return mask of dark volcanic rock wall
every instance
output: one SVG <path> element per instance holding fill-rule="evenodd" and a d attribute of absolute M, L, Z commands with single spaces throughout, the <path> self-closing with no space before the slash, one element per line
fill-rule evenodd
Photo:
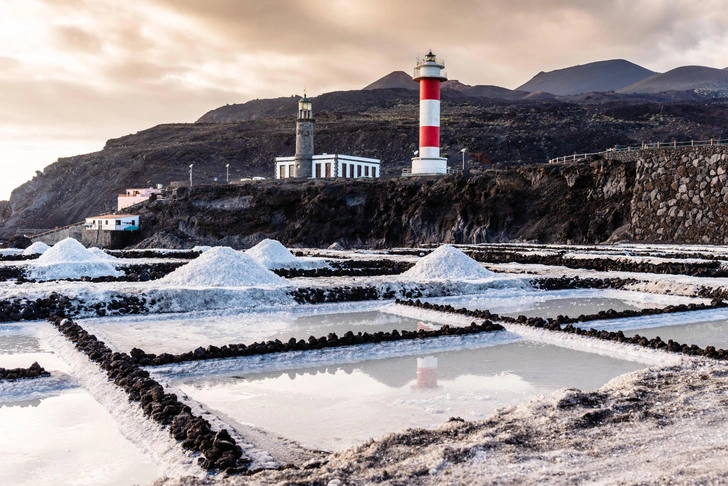
<path fill-rule="evenodd" d="M 460 175 L 437 178 L 419 178 L 382 181 L 271 181 L 234 187 L 204 187 L 179 190 L 175 198 L 147 203 L 142 213 L 146 234 L 166 232 L 183 241 L 188 238 L 210 242 L 220 241 L 239 246 L 249 244 L 251 235 L 273 237 L 290 246 L 298 245 L 320 247 L 336 242 L 374 247 L 385 247 L 447 242 L 470 243 L 519 239 L 592 243 L 606 240 L 629 220 L 631 192 L 634 180 L 634 164 L 601 161 L 573 166 L 530 166 L 467 177 Z"/>
<path fill-rule="evenodd" d="M 656 151 L 643 151 L 636 168 L 636 180 L 632 205 L 631 231 L 635 240 L 687 243 L 728 244 L 728 147 L 708 147 L 667 149 Z"/>

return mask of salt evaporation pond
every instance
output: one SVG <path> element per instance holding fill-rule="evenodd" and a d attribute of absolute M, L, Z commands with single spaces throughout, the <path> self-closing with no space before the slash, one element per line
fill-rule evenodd
<path fill-rule="evenodd" d="M 651 339 L 659 335 L 662 340 L 666 342 L 671 339 L 681 344 L 696 345 L 700 347 L 713 346 L 717 349 L 728 349 L 728 320 L 717 320 L 719 321 L 701 322 L 677 325 L 655 328 L 638 328 L 624 333 L 628 335 L 639 334 Z"/>
<path fill-rule="evenodd" d="M 704 302 L 704 299 L 695 299 L 670 295 L 670 296 L 639 292 L 605 289 L 587 289 L 554 291 L 512 290 L 492 289 L 476 295 L 426 299 L 428 302 L 452 305 L 457 308 L 489 310 L 494 313 L 506 316 L 516 317 L 521 314 L 530 317 L 557 318 L 558 314 L 573 317 L 592 314 L 611 309 L 616 311 L 629 310 L 637 310 L 645 308 L 662 308 L 666 306 L 694 302 Z"/>
<path fill-rule="evenodd" d="M 0 367 L 8 368 L 27 367 L 36 361 L 53 376 L 30 380 L 4 381 L 0 383 L 0 485 L 33 486 L 40 484 L 68 485 L 121 485 L 146 484 L 159 477 L 160 471 L 141 451 L 120 433 L 115 422 L 108 412 L 69 376 L 70 366 L 50 351 L 38 336 L 38 328 L 46 323 L 0 323 Z"/>
<path fill-rule="evenodd" d="M 118 351 L 128 352 L 136 346 L 149 353 L 181 353 L 210 345 L 221 346 L 227 344 L 279 339 L 286 342 L 291 337 L 306 339 L 312 335 L 317 337 L 334 333 L 340 336 L 350 330 L 356 333 L 399 330 L 417 330 L 421 320 L 389 314 L 381 302 L 330 304 L 311 306 L 300 306 L 283 311 L 233 311 L 161 314 L 142 316 L 127 316 L 84 319 L 77 322 Z M 576 316 L 611 309 L 619 310 L 649 307 L 662 307 L 668 304 L 664 296 L 634 292 L 607 290 L 576 290 L 547 292 L 517 289 L 494 289 L 484 293 L 472 296 L 425 299 L 429 302 L 440 302 L 473 309 L 487 309 L 505 315 L 518 315 L 554 317 L 560 314 Z M 438 326 L 443 323 L 424 321 L 424 325 Z M 677 298 L 681 303 L 694 301 L 686 298 Z M 675 303 L 676 297 L 670 296 L 670 302 Z"/>
<path fill-rule="evenodd" d="M 245 360 L 241 360 L 239 372 L 222 376 L 181 377 L 171 383 L 209 408 L 225 415 L 234 424 L 252 424 L 298 442 L 307 447 L 329 450 L 338 450 L 408 427 L 432 428 L 453 416 L 469 420 L 483 418 L 498 408 L 521 402 L 539 394 L 547 394 L 564 387 L 573 387 L 586 390 L 597 388 L 618 375 L 643 368 L 643 364 L 527 341 L 520 341 L 496 346 L 406 357 L 400 357 L 321 367 L 302 367 L 294 371 L 246 374 Z"/>
<path fill-rule="evenodd" d="M 592 321 L 589 326 L 600 330 L 621 331 L 627 336 L 640 335 L 651 339 L 658 336 L 665 342 L 671 339 L 682 344 L 697 345 L 701 347 L 712 346 L 719 348 L 728 349 L 728 309 L 720 308 L 707 310 L 639 317 L 612 321 Z"/>
<path fill-rule="evenodd" d="M 307 306 L 292 311 L 264 312 L 174 314 L 143 316 L 130 316 L 77 320 L 79 324 L 117 350 L 127 352 L 136 346 L 149 353 L 181 353 L 210 345 L 220 346 L 233 343 L 247 343 L 279 339 L 286 342 L 289 338 L 306 339 L 312 335 L 319 337 L 333 332 L 340 336 L 348 331 L 373 333 L 378 331 L 407 330 L 417 331 L 419 320 L 390 314 L 380 310 L 381 303 L 371 304 L 358 304 L 356 308 L 348 304 L 319 305 L 315 307 Z"/>
<path fill-rule="evenodd" d="M 0 402 L 0 484 L 18 486 L 34 486 L 42 484 L 83 486 L 147 484 L 160 476 L 160 471 L 147 457 L 120 433 L 114 420 L 88 393 L 78 387 L 61 391 L 59 395 L 38 399 Z M 34 380 L 39 383 L 44 379 Z"/>
<path fill-rule="evenodd" d="M 68 365 L 53 354 L 42 342 L 38 337 L 38 328 L 44 323 L 35 323 L 26 322 L 22 323 L 0 323 L 0 367 L 9 368 L 28 367 L 37 361 L 42 366 L 48 370 L 57 370 L 65 372 L 69 369 Z"/>

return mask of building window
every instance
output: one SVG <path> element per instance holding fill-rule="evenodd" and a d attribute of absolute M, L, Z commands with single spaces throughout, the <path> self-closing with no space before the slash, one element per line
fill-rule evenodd
<path fill-rule="evenodd" d="M 357 177 L 360 178 L 362 177 L 362 167 L 361 165 L 357 165 Z"/>
<path fill-rule="evenodd" d="M 115 222 L 116 226 L 120 226 L 121 224 L 121 220 L 115 220 Z"/>
<path fill-rule="evenodd" d="M 317 178 L 321 178 L 321 164 L 315 164 L 315 177 Z"/>
<path fill-rule="evenodd" d="M 342 177 L 346 178 L 347 176 L 347 169 L 348 167 L 346 163 L 342 163 Z"/>
<path fill-rule="evenodd" d="M 325 166 L 325 177 L 329 178 L 333 175 L 331 175 L 332 164 L 330 163 L 326 163 Z"/>
<path fill-rule="evenodd" d="M 285 178 L 286 166 L 284 165 L 280 165 L 279 168 L 279 178 L 281 179 Z"/>
<path fill-rule="evenodd" d="M 370 170 L 369 166 L 365 166 L 365 177 L 369 177 L 369 168 Z"/>
<path fill-rule="evenodd" d="M 104 221 L 105 225 L 108 225 L 109 221 L 107 220 Z"/>

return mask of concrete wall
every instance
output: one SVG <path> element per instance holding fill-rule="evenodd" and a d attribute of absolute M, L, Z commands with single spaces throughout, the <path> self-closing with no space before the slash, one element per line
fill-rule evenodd
<path fill-rule="evenodd" d="M 80 242 L 87 247 L 94 247 L 113 249 L 120 249 L 140 241 L 140 231 L 117 231 L 95 230 L 85 230 L 85 224 L 78 225 L 58 230 L 41 236 L 32 237 L 31 241 L 35 242 L 40 241 L 49 245 L 53 245 L 62 240 L 69 237 L 73 238 Z"/>
<path fill-rule="evenodd" d="M 83 245 L 87 247 L 96 247 L 110 249 L 121 249 L 140 241 L 140 231 L 115 231 L 97 230 L 84 230 L 80 240 Z"/>
<path fill-rule="evenodd" d="M 641 151 L 637 162 L 631 212 L 631 232 L 635 240 L 642 241 L 717 244 L 728 244 L 728 146 L 716 147 L 692 147 Z"/>
<path fill-rule="evenodd" d="M 73 238 L 79 241 L 81 241 L 85 226 L 85 224 L 79 224 L 79 225 L 68 227 L 39 236 L 35 236 L 30 239 L 34 242 L 40 241 L 51 246 L 60 241 L 69 237 Z"/>

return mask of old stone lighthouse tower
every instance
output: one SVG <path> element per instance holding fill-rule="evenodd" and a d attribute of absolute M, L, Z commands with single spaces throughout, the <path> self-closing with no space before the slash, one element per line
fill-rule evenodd
<path fill-rule="evenodd" d="M 290 177 L 301 178 L 310 178 L 312 175 L 312 169 L 314 150 L 314 121 L 312 111 L 312 104 L 305 94 L 298 104 L 298 113 L 296 127 L 296 149 L 294 159 L 294 173 Z"/>

